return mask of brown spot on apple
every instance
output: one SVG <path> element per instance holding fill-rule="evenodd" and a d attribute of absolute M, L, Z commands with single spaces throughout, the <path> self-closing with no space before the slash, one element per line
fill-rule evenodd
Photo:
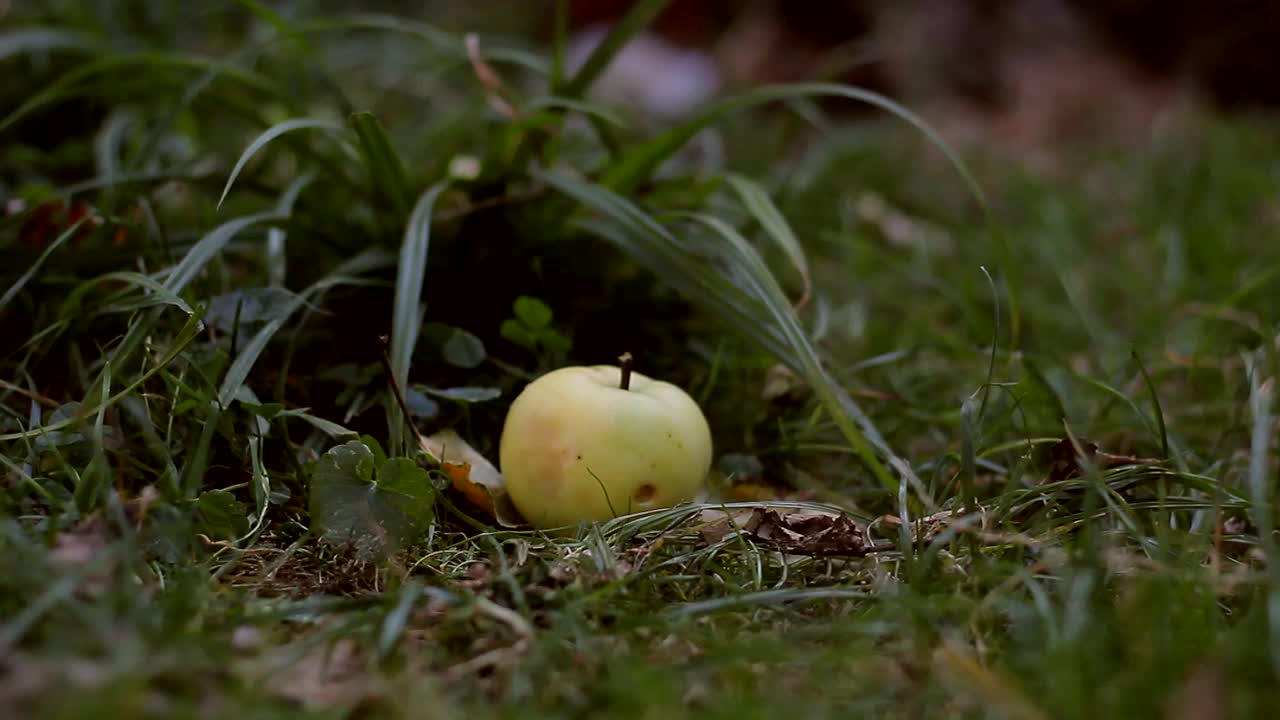
<path fill-rule="evenodd" d="M 657 493 L 657 489 L 653 484 L 645 483 L 638 487 L 633 494 L 633 499 L 637 505 L 647 505 L 655 500 Z"/>

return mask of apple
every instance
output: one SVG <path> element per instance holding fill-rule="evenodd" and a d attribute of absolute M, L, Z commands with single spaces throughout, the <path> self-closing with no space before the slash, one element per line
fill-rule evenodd
<path fill-rule="evenodd" d="M 667 507 L 695 498 L 709 473 L 712 457 L 712 440 L 708 422 L 696 402 L 679 387 L 632 371 L 630 354 L 623 354 L 620 366 L 565 367 L 545 374 L 529 384 L 513 402 L 502 431 L 499 461 L 507 491 L 516 508 L 534 527 L 549 528 L 607 519 L 643 510 Z"/>

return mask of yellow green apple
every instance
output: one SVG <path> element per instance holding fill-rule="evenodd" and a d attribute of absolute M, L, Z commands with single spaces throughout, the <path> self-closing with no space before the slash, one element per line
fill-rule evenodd
<path fill-rule="evenodd" d="M 505 422 L 500 444 L 500 467 L 509 496 L 522 515 L 536 527 L 547 528 L 601 520 L 644 510 L 667 507 L 695 498 L 703 485 L 713 460 L 710 428 L 698 404 L 681 388 L 631 371 L 629 355 L 623 355 L 620 366 L 580 366 L 557 369 L 530 382 L 513 403 Z"/>

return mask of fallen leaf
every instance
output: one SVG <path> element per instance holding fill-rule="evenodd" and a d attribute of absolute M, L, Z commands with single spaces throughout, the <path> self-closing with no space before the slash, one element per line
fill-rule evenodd
<path fill-rule="evenodd" d="M 492 463 L 472 447 L 455 430 L 447 429 L 423 438 L 421 442 L 422 449 L 439 465 L 441 470 L 449 479 L 451 486 L 474 506 L 488 514 L 501 526 L 510 528 L 522 526 L 526 523 L 508 496 L 502 475 Z"/>
<path fill-rule="evenodd" d="M 752 533 L 759 522 L 754 508 L 748 508 L 729 511 L 715 509 L 705 510 L 701 513 L 701 520 L 704 524 L 700 526 L 699 532 L 700 537 L 704 543 L 710 545 L 718 542 L 734 532 Z"/>
<path fill-rule="evenodd" d="M 766 371 L 761 392 L 761 399 L 768 401 L 774 401 L 784 398 L 788 399 L 801 397 L 807 391 L 799 377 L 787 366 L 780 364 L 775 364 Z"/>
<path fill-rule="evenodd" d="M 732 511 L 705 511 L 701 518 L 707 523 L 699 532 L 704 542 L 717 542 L 737 531 L 751 541 L 768 549 L 792 555 L 823 556 L 848 556 L 861 557 L 869 553 L 891 548 L 891 543 L 871 543 L 864 537 L 864 529 L 843 513 L 836 511 L 806 510 L 777 510 L 763 507 Z"/>
<path fill-rule="evenodd" d="M 930 541 L 950 525 L 955 513 L 949 509 L 919 518 L 912 519 L 912 525 L 915 530 L 916 542 L 921 543 L 926 543 Z M 879 517 L 872 525 L 881 535 L 896 538 L 902 522 L 900 516 L 887 514 Z"/>
<path fill-rule="evenodd" d="M 1083 474 L 1076 448 L 1071 438 L 1063 438 L 1049 447 L 1047 454 L 1049 466 L 1044 482 L 1049 483 L 1064 481 Z M 1079 439 L 1080 447 L 1088 461 L 1101 469 L 1109 469 L 1131 465 L 1162 465 L 1163 461 L 1157 458 L 1142 458 L 1134 456 L 1113 454 L 1101 451 L 1096 443 L 1083 439 Z"/>

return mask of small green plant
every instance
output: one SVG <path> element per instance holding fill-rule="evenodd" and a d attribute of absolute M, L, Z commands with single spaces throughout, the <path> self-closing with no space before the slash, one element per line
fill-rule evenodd
<path fill-rule="evenodd" d="M 513 317 L 504 320 L 499 328 L 502 337 L 532 352 L 543 355 L 564 356 L 569 352 L 572 346 L 571 340 L 552 326 L 554 318 L 552 309 L 540 299 L 529 296 L 520 296 L 512 304 Z"/>
<path fill-rule="evenodd" d="M 410 458 L 388 458 L 378 443 L 370 437 L 334 446 L 318 460 L 311 475 L 309 508 L 313 529 L 325 542 L 353 548 L 359 557 L 383 558 L 419 538 L 434 518 L 437 489 L 431 482 L 427 470 Z"/>

